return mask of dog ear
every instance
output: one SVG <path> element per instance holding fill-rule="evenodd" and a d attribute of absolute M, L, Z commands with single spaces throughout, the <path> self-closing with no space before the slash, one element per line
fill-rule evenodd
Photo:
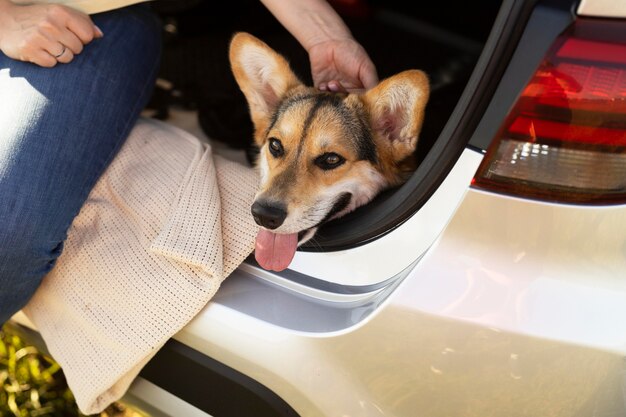
<path fill-rule="evenodd" d="M 250 34 L 243 32 L 234 34 L 230 44 L 229 56 L 233 74 L 248 103 L 252 119 L 257 131 L 264 131 L 278 104 L 287 91 L 302 84 L 290 67 L 286 59 L 275 51 L 262 41 Z"/>
<path fill-rule="evenodd" d="M 376 140 L 381 142 L 380 145 L 390 150 L 394 160 L 399 162 L 411 155 L 416 147 L 424 116 L 424 111 L 429 95 L 429 85 L 427 76 L 424 72 L 417 70 L 407 70 L 384 80 L 375 87 L 364 94 L 363 98 L 369 111 L 372 128 L 375 133 Z"/>

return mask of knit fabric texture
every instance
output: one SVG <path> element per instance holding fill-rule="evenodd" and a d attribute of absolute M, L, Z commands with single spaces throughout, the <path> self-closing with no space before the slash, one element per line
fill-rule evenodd
<path fill-rule="evenodd" d="M 70 229 L 63 252 L 56 265 L 23 311 L 39 330 L 51 354 L 62 367 L 80 410 L 86 414 L 98 413 L 122 396 L 142 368 L 170 338 L 189 322 L 211 299 L 224 279 L 253 251 L 257 228 L 249 211 L 258 183 L 256 172 L 248 167 L 213 155 L 209 146 L 186 132 L 157 120 L 141 119 L 126 143 L 95 187 Z"/>

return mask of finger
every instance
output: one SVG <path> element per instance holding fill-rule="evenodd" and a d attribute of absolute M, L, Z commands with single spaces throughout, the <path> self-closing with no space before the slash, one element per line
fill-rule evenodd
<path fill-rule="evenodd" d="M 328 91 L 328 87 L 326 83 L 320 83 L 318 87 L 319 90 L 322 91 Z"/>
<path fill-rule="evenodd" d="M 60 43 L 64 45 L 75 55 L 80 54 L 83 49 L 83 43 L 74 33 L 67 29 L 64 29 L 59 35 L 57 39 Z"/>
<path fill-rule="evenodd" d="M 48 68 L 51 68 L 57 65 L 57 60 L 53 57 L 46 51 L 42 50 L 35 51 L 29 56 L 27 58 L 28 61 L 40 66 Z"/>
<path fill-rule="evenodd" d="M 42 35 L 38 43 L 39 48 L 46 52 L 56 60 L 57 55 L 59 55 L 67 49 L 63 44 L 56 40 L 49 37 L 49 35 L 44 36 Z"/>
<path fill-rule="evenodd" d="M 83 43 L 75 34 L 65 27 L 59 27 L 54 25 L 50 25 L 40 32 L 51 42 L 51 43 L 47 49 L 49 53 L 55 57 L 63 50 L 63 46 L 70 49 L 73 54 L 79 54 L 83 49 Z M 61 45 L 57 49 L 56 45 L 60 43 Z"/>
<path fill-rule="evenodd" d="M 65 28 L 74 33 L 77 38 L 84 44 L 91 42 L 96 37 L 100 37 L 102 32 L 97 28 L 88 15 L 69 8 L 62 7 L 54 8 L 54 17 L 60 21 Z"/>
<path fill-rule="evenodd" d="M 377 85 L 379 81 L 376 69 L 373 63 L 371 61 L 365 65 L 361 69 L 360 74 L 360 78 L 361 82 L 367 91 Z"/>
<path fill-rule="evenodd" d="M 93 24 L 80 18 L 72 18 L 67 21 L 66 26 L 70 31 L 74 33 L 83 44 L 87 44 L 93 40 L 96 35 L 96 32 Z"/>
<path fill-rule="evenodd" d="M 74 59 L 74 53 L 68 48 L 66 48 L 63 53 L 59 56 L 56 57 L 57 62 L 64 64 L 66 64 L 70 62 Z"/>
<path fill-rule="evenodd" d="M 100 28 L 96 25 L 94 24 L 95 33 L 95 37 L 97 38 L 101 38 L 105 35 L 104 34 Z"/>
<path fill-rule="evenodd" d="M 342 85 L 339 81 L 335 80 L 332 80 L 328 82 L 328 90 L 332 91 L 333 92 L 340 92 L 344 93 L 348 91 L 342 86 Z"/>

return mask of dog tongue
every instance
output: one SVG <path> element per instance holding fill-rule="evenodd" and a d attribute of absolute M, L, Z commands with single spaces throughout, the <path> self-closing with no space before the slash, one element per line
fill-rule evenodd
<path fill-rule="evenodd" d="M 281 271 L 287 268 L 294 256 L 297 247 L 298 237 L 297 233 L 289 234 L 277 234 L 261 228 L 257 235 L 255 251 L 255 257 L 257 261 L 264 269 L 277 271 Z"/>

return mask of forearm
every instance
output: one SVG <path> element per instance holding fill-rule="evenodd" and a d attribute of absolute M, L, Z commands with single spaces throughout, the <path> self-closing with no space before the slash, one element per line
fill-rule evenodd
<path fill-rule="evenodd" d="M 329 4 L 324 0 L 260 0 L 277 19 L 299 42 L 307 51 L 314 45 L 330 40 L 353 39 L 350 31 L 341 18 Z"/>

